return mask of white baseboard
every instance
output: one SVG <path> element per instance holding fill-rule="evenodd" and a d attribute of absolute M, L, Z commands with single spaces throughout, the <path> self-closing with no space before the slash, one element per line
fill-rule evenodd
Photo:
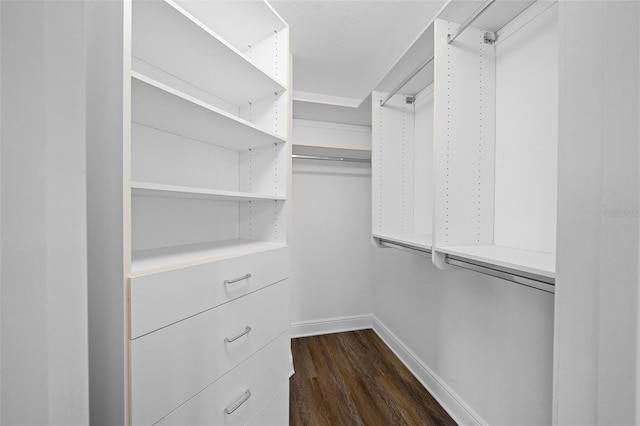
<path fill-rule="evenodd" d="M 302 337 L 334 333 L 366 329 L 372 328 L 372 315 L 361 315 L 359 316 L 340 317 L 321 320 L 298 322 L 292 323 L 290 329 L 292 338 Z"/>
<path fill-rule="evenodd" d="M 373 329 L 378 335 L 412 373 L 459 425 L 486 425 L 488 424 L 426 365 L 396 336 L 377 318 L 374 316 L 371 321 Z"/>

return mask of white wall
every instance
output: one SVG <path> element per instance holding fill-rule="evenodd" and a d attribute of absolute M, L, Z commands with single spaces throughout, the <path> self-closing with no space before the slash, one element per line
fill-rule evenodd
<path fill-rule="evenodd" d="M 466 406 L 468 417 L 491 424 L 515 424 L 522 425 L 551 424 L 551 413 L 553 310 L 553 295 L 505 281 L 459 269 L 439 271 L 431 263 L 430 258 L 417 256 L 389 249 L 380 249 L 376 251 L 374 266 L 374 313 L 377 319 L 428 369 Z M 446 408 L 457 409 L 452 405 Z"/>
<path fill-rule="evenodd" d="M 640 407 L 638 389 L 638 258 L 639 225 L 638 220 L 640 175 L 639 170 L 640 57 L 639 50 L 640 4 L 636 2 L 560 2 L 560 19 L 564 24 L 560 47 L 559 161 L 558 240 L 554 380 L 554 422 L 558 424 L 635 424 Z M 616 33 L 615 42 L 609 38 L 613 28 Z"/>
<path fill-rule="evenodd" d="M 1 278 L 1 420 L 1 424 L 58 425 L 88 424 L 86 220 L 83 3 L 79 2 L 1 1 L 1 92 L 2 105 L 1 128 Z"/>
<path fill-rule="evenodd" d="M 371 202 L 370 179 L 371 170 L 369 164 L 309 160 L 293 160 L 292 175 L 292 229 L 290 242 L 292 257 L 292 331 L 294 335 L 332 331 L 341 328 L 362 327 L 362 315 L 368 324 L 372 309 L 371 300 L 373 275 L 372 248 L 370 241 L 371 219 L 370 206 Z M 317 138 L 313 137 L 313 127 L 306 127 L 304 141 L 313 144 L 325 142 L 326 126 L 319 125 Z M 352 134 L 358 142 L 361 138 L 361 132 L 355 132 L 347 126 L 338 126 L 332 131 L 340 133 L 343 127 L 343 143 Z M 294 135 L 301 134 L 294 129 Z"/>

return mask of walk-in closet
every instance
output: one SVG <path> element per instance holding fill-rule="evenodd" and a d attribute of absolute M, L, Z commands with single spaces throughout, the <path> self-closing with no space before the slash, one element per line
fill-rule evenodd
<path fill-rule="evenodd" d="M 640 0 L 0 0 L 0 425 L 250 425 L 255 426 L 388 425 L 640 425 Z"/>

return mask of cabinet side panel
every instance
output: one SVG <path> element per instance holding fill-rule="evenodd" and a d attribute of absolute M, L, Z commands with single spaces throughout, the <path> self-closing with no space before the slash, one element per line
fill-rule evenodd
<path fill-rule="evenodd" d="M 382 192 L 381 188 L 382 182 L 382 174 L 383 160 L 382 153 L 381 112 L 380 101 L 383 96 L 380 92 L 372 92 L 372 133 L 371 138 L 372 156 L 372 160 L 371 164 L 372 168 L 372 232 L 382 232 Z"/>
<path fill-rule="evenodd" d="M 433 120 L 434 103 L 433 84 L 416 96 L 416 101 L 414 105 L 415 113 L 414 171 L 414 227 L 413 232 L 420 234 L 432 234 L 433 204 Z"/>
<path fill-rule="evenodd" d="M 443 20 L 436 20 L 435 31 L 435 161 L 435 211 L 434 242 L 440 246 L 493 244 L 495 90 L 495 61 L 494 46 L 484 43 L 484 31 L 470 27 L 451 44 L 447 44 L 447 36 L 457 29 L 457 24 Z"/>
<path fill-rule="evenodd" d="M 89 378 L 90 424 L 99 425 L 128 424 L 126 383 L 127 367 L 125 340 L 126 327 L 125 292 L 125 278 L 128 274 L 130 254 L 129 247 L 129 180 L 130 78 L 130 44 L 131 2 L 87 1 L 85 5 L 85 19 L 87 158 L 88 299 L 89 325 Z"/>
<path fill-rule="evenodd" d="M 275 144 L 267 147 L 243 151 L 240 154 L 240 190 L 246 192 L 276 195 L 286 195 L 286 190 L 288 171 L 288 150 L 286 144 Z"/>
<path fill-rule="evenodd" d="M 275 242 L 287 242 L 287 216 L 283 201 L 264 200 L 266 201 L 246 201 L 239 203 L 240 216 L 239 231 L 240 238 L 256 241 Z"/>
<path fill-rule="evenodd" d="M 241 105 L 239 111 L 240 117 L 268 131 L 284 137 L 288 136 L 288 127 L 289 123 L 288 110 L 289 97 L 284 91 L 259 99 L 253 99 L 250 104 Z M 245 52 L 251 61 L 262 70 L 280 82 L 288 82 L 289 57 L 288 50 L 289 44 L 288 27 L 268 38 Z"/>
<path fill-rule="evenodd" d="M 278 32 L 267 38 L 254 44 L 243 52 L 255 65 L 268 74 L 274 76 L 278 81 L 286 82 L 287 70 L 286 58 L 288 55 L 288 46 L 289 30 L 288 27 Z"/>
<path fill-rule="evenodd" d="M 274 93 L 270 95 L 243 105 L 239 109 L 240 117 L 256 125 L 263 130 L 274 133 L 281 136 L 286 136 L 286 107 L 287 95 L 283 92 L 279 94 Z"/>
<path fill-rule="evenodd" d="M 379 99 L 374 99 L 373 109 L 374 127 L 373 131 L 375 157 L 373 158 L 376 187 L 373 192 L 378 191 L 378 195 L 374 200 L 374 213 L 378 217 L 374 219 L 374 232 L 413 232 L 413 171 L 414 113 L 413 104 L 406 103 L 404 95 L 395 95 L 384 106 L 380 107 Z M 381 94 L 383 98 L 387 94 Z"/>

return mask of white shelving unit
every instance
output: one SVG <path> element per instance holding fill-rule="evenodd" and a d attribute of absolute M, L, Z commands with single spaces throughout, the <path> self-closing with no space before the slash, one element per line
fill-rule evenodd
<path fill-rule="evenodd" d="M 375 244 L 379 246 L 380 241 L 392 242 L 422 250 L 430 251 L 432 247 L 432 175 L 431 170 L 433 143 L 433 86 L 428 80 L 422 85 L 395 95 L 382 107 L 381 102 L 388 94 L 384 92 L 374 92 L 372 98 L 372 187 L 373 201 L 372 234 Z"/>
<path fill-rule="evenodd" d="M 182 415 L 209 424 L 218 422 L 244 423 L 289 382 L 289 284 L 288 221 L 291 156 L 289 137 L 291 124 L 289 27 L 266 1 L 224 1 L 134 0 L 131 4 L 131 50 L 130 58 L 131 116 L 130 178 L 125 174 L 125 184 L 130 196 L 130 211 L 125 203 L 125 218 L 130 219 L 130 267 L 126 269 L 126 337 L 128 407 L 125 414 L 126 424 L 157 424 Z M 256 396 L 229 416 L 223 410 L 246 391 L 239 387 L 247 385 Z M 278 423 L 287 423 L 288 405 L 278 398 L 268 410 L 278 415 Z M 220 386 L 221 392 L 206 391 Z M 253 374 L 254 369 L 270 374 Z"/>
<path fill-rule="evenodd" d="M 242 52 L 251 43 L 258 43 L 287 27 L 281 20 L 273 19 L 264 24 L 260 15 L 274 15 L 269 9 L 258 4 L 259 12 L 253 11 L 252 5 L 244 5 L 246 16 L 229 16 L 232 2 L 222 1 L 212 5 L 196 2 L 168 0 L 164 2 L 142 1 L 133 3 L 133 13 L 135 21 L 133 28 L 133 58 L 156 69 L 159 75 L 168 74 L 178 78 L 200 90 L 207 92 L 237 106 L 272 96 L 274 92 L 281 93 L 286 90 L 286 70 L 282 68 L 274 69 L 265 68 L 251 61 L 251 56 Z M 252 16 L 256 29 L 249 33 L 244 32 L 244 28 L 236 28 L 220 22 L 219 16 L 224 16 L 231 22 L 246 21 L 247 16 Z M 278 56 L 283 63 L 289 61 L 285 54 Z M 241 39 L 246 45 L 238 45 Z M 222 37 L 217 31 L 222 31 Z"/>
<path fill-rule="evenodd" d="M 144 273 L 149 264 L 155 269 L 168 269 L 209 260 L 239 248 L 239 254 L 287 245 L 286 203 L 289 183 L 290 147 L 287 142 L 289 130 L 289 98 L 287 90 L 289 66 L 288 27 L 265 2 L 199 2 L 166 0 L 162 1 L 134 1 L 132 11 L 132 239 L 132 273 Z"/>
<path fill-rule="evenodd" d="M 558 65 L 557 3 L 553 1 L 495 1 L 484 10 L 472 2 L 454 1 L 449 3 L 379 85 L 380 91 L 373 94 L 373 199 L 372 236 L 376 244 L 386 241 L 402 247 L 432 252 L 433 264 L 446 270 L 449 258 L 482 266 L 484 274 L 494 266 L 502 278 L 506 273 L 540 280 L 545 291 L 554 291 L 549 285 L 555 277 L 557 171 Z M 458 28 L 477 12 L 481 12 L 470 26 L 456 36 Z M 399 86 L 400 90 L 381 107 L 381 102 Z"/>
<path fill-rule="evenodd" d="M 435 135 L 434 264 L 445 268 L 445 256 L 450 255 L 553 279 L 555 275 L 555 244 L 557 180 L 557 74 L 557 3 L 551 2 L 519 3 L 520 9 L 506 10 L 503 3 L 497 2 L 486 10 L 482 17 L 487 26 L 467 28 L 454 42 L 448 44 L 447 37 L 458 29 L 458 24 L 444 19 L 435 21 L 436 76 Z M 487 33 L 495 33 L 498 39 L 493 43 L 484 41 Z"/>

